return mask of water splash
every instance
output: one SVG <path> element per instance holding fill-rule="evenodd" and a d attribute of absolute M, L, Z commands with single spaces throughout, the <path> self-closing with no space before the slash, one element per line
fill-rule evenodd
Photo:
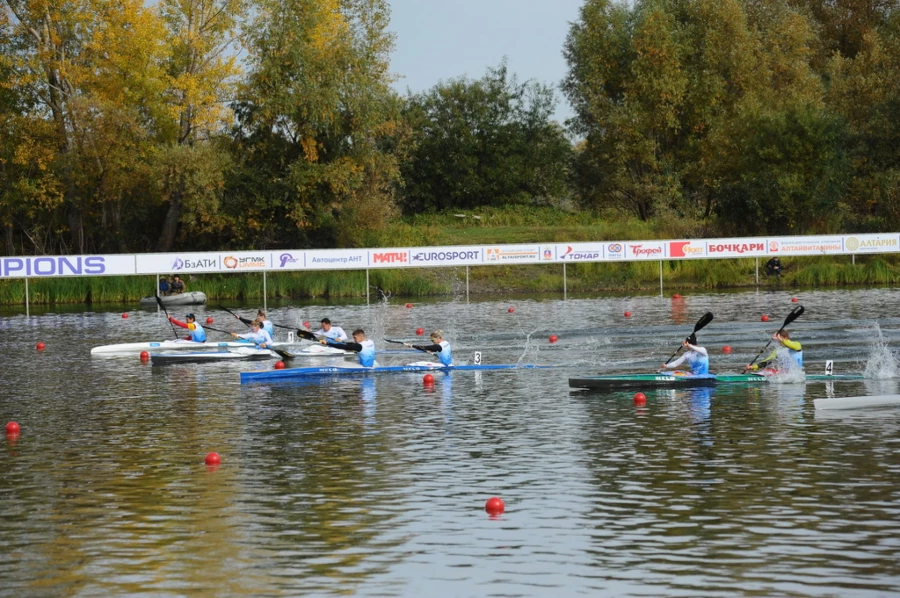
<path fill-rule="evenodd" d="M 775 384 L 796 384 L 805 382 L 806 378 L 804 370 L 797 363 L 791 355 L 788 349 L 783 347 L 779 347 L 776 352 L 776 358 L 774 363 L 777 374 L 769 376 L 769 382 Z"/>
<path fill-rule="evenodd" d="M 872 328 L 868 330 L 874 340 L 873 341 L 870 352 L 864 371 L 864 377 L 874 379 L 889 379 L 898 377 L 900 359 L 897 352 L 891 349 L 878 324 L 874 323 Z"/>

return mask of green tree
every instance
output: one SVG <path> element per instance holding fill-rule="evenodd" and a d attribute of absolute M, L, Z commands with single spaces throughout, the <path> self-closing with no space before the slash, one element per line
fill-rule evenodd
<path fill-rule="evenodd" d="M 425 210 L 465 209 L 488 205 L 508 205 L 561 199 L 567 192 L 567 175 L 572 149 L 561 126 L 549 120 L 555 105 L 554 93 L 549 87 L 533 82 L 519 83 L 515 77 L 509 76 L 505 61 L 498 68 L 489 70 L 483 78 L 473 81 L 462 78 L 439 84 L 427 92 L 413 95 L 408 100 L 404 115 L 411 130 L 413 148 L 403 166 L 403 208 L 408 214 Z"/>
<path fill-rule="evenodd" d="M 254 6 L 256 17 L 247 30 L 249 75 L 240 91 L 236 105 L 235 151 L 241 166 L 229 186 L 228 211 L 245 224 L 240 237 L 253 245 L 296 247 L 298 243 L 359 245 L 366 242 L 366 230 L 382 227 L 395 211 L 394 189 L 400 175 L 394 145 L 400 131 L 398 98 L 390 88 L 389 57 L 394 37 L 387 32 L 389 10 L 386 0 L 257 0 Z"/>

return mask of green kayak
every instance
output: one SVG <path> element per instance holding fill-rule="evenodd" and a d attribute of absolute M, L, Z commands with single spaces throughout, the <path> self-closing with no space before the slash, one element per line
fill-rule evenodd
<path fill-rule="evenodd" d="M 704 375 L 678 374 L 668 372 L 654 374 L 605 375 L 569 378 L 569 386 L 575 388 L 609 390 L 648 389 L 663 388 L 684 388 L 710 386 L 729 384 L 760 385 L 767 382 L 768 376 L 760 374 L 722 374 L 718 375 L 708 374 Z M 844 375 L 806 375 L 806 382 L 848 381 L 859 381 L 865 379 L 862 374 L 846 374 Z"/>

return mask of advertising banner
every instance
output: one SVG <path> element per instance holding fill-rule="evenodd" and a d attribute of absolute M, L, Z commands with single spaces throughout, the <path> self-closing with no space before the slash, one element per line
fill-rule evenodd
<path fill-rule="evenodd" d="M 369 250 L 361 249 L 359 250 L 309 250 L 305 252 L 306 263 L 304 268 L 317 270 L 330 269 L 364 269 L 368 267 L 369 263 Z"/>
<path fill-rule="evenodd" d="M 305 252 L 291 250 L 287 251 L 276 252 L 272 255 L 273 261 L 273 269 L 278 270 L 301 270 L 305 268 Z"/>
<path fill-rule="evenodd" d="M 680 259 L 703 258 L 707 257 L 706 240 L 689 240 L 685 241 L 668 241 L 668 257 L 671 259 Z"/>
<path fill-rule="evenodd" d="M 603 258 L 603 243 L 571 243 L 573 244 L 557 245 L 555 247 L 556 257 L 558 261 L 567 262 L 590 262 L 601 261 Z"/>
<path fill-rule="evenodd" d="M 711 258 L 734 257 L 761 257 L 767 255 L 766 244 L 764 239 L 760 238 L 736 238 L 732 239 L 711 239 L 706 241 L 707 249 L 707 257 Z"/>
<path fill-rule="evenodd" d="M 481 247 L 461 246 L 453 246 L 449 247 L 418 247 L 409 249 L 410 266 L 444 266 L 477 265 L 483 263 L 483 252 Z"/>
<path fill-rule="evenodd" d="M 162 274 L 204 272 L 215 272 L 220 270 L 220 259 L 218 253 L 169 253 L 167 254 L 137 254 L 136 259 L 136 269 L 138 274 Z"/>
<path fill-rule="evenodd" d="M 900 251 L 900 245 L 898 245 L 898 237 L 900 237 L 897 233 L 886 233 L 882 234 L 848 235 L 844 237 L 844 246 L 845 250 L 851 253 L 884 253 Z"/>
<path fill-rule="evenodd" d="M 768 254 L 773 255 L 837 255 L 843 253 L 843 236 L 813 236 L 801 237 L 778 237 L 768 239 L 767 244 Z"/>
<path fill-rule="evenodd" d="M 77 256 L 40 256 L 0 257 L 0 278 L 53 277 L 120 275 L 132 275 L 136 273 L 134 255 L 79 255 Z"/>
<path fill-rule="evenodd" d="M 611 242 L 603 245 L 604 253 L 603 257 L 607 260 L 626 260 L 626 254 L 624 242 Z"/>
<path fill-rule="evenodd" d="M 640 242 L 624 242 L 626 259 L 637 260 L 658 260 L 666 258 L 666 242 L 654 241 L 644 241 Z"/>
<path fill-rule="evenodd" d="M 497 246 L 490 246 L 485 248 L 485 263 L 539 263 L 541 260 L 540 246 L 518 245 L 499 245 Z"/>
<path fill-rule="evenodd" d="M 248 271 L 261 271 L 271 269 L 272 261 L 272 253 L 259 251 L 260 252 L 233 252 L 220 254 L 221 262 L 224 271 L 233 271 L 237 272 Z"/>

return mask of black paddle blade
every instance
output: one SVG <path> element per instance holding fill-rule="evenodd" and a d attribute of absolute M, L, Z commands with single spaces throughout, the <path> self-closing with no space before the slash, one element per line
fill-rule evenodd
<path fill-rule="evenodd" d="M 779 330 L 779 332 L 785 328 L 804 313 L 805 309 L 803 306 L 797 306 L 786 318 L 782 326 Z"/>
<path fill-rule="evenodd" d="M 397 340 L 385 338 L 383 337 L 384 342 L 399 344 L 405 345 L 408 344 L 404 341 Z"/>
<path fill-rule="evenodd" d="M 300 329 L 296 330 L 298 337 L 315 342 L 319 342 L 315 335 L 308 331 Z"/>
<path fill-rule="evenodd" d="M 281 357 L 282 359 L 289 360 L 294 358 L 294 355 L 286 351 L 278 349 L 270 349 L 273 351 Z"/>
<path fill-rule="evenodd" d="M 712 321 L 714 317 L 711 312 L 707 312 L 699 319 L 694 328 L 693 332 L 695 333 L 704 327 Z"/>

